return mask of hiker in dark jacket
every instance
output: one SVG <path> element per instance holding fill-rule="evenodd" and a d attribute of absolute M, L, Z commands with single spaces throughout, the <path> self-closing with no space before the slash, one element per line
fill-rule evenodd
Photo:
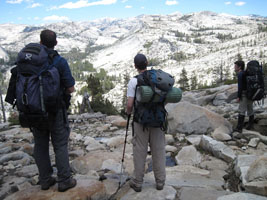
<path fill-rule="evenodd" d="M 43 130 L 39 130 L 36 128 L 33 129 L 34 141 L 35 141 L 34 152 L 34 157 L 39 170 L 39 176 L 41 187 L 44 190 L 49 189 L 49 187 L 55 184 L 56 180 L 51 176 L 53 172 L 53 167 L 52 169 L 49 153 L 49 140 L 50 136 L 54 148 L 55 154 L 58 180 L 58 190 L 62 192 L 76 186 L 76 181 L 71 175 L 71 171 L 69 163 L 68 146 L 68 142 L 69 138 L 70 130 L 67 117 L 66 106 L 66 102 L 62 101 L 61 107 L 56 114 L 50 117 L 51 123 L 51 129 Z M 56 66 L 60 74 L 61 83 L 61 87 L 63 91 L 63 95 L 68 95 L 74 91 L 74 87 L 75 81 L 72 75 L 68 63 L 63 57 L 60 62 Z M 57 57 L 58 52 L 53 49 L 57 44 L 56 33 L 50 30 L 43 30 L 40 35 L 40 43 L 48 48 L 51 53 L 54 52 Z"/>
<path fill-rule="evenodd" d="M 253 105 L 253 101 L 248 99 L 247 97 L 246 90 L 247 87 L 245 71 L 244 72 L 245 65 L 243 61 L 237 61 L 233 64 L 235 64 L 235 72 L 237 73 L 238 83 L 238 96 L 237 100 L 239 103 L 239 107 L 238 111 L 239 113 L 238 118 L 238 122 L 236 128 L 233 130 L 240 133 L 242 133 L 243 126 L 246 113 L 247 112 L 248 117 L 249 115 L 249 122 L 248 127 L 246 127 L 248 130 L 253 128 L 254 116 Z"/>
<path fill-rule="evenodd" d="M 70 95 L 74 90 L 75 81 L 72 75 L 67 61 L 62 56 L 55 66 L 58 70 L 60 76 L 61 100 L 58 106 L 58 110 L 54 113 L 48 113 L 48 122 L 49 126 L 45 129 L 41 129 L 37 127 L 33 127 L 31 128 L 34 138 L 34 158 L 38 168 L 39 174 L 39 180 L 42 190 L 47 190 L 56 183 L 56 179 L 52 176 L 53 172 L 49 152 L 49 145 L 50 137 L 54 149 L 57 172 L 58 191 L 63 192 L 76 186 L 76 180 L 72 177 L 69 163 L 68 146 L 70 131 L 67 115 L 67 108 L 70 103 Z M 45 46 L 48 52 L 48 55 L 54 59 L 59 56 L 58 52 L 53 49 L 57 44 L 56 33 L 50 30 L 43 30 L 40 35 L 40 44 Z M 12 75 L 9 83 L 8 94 L 5 100 L 13 105 L 16 96 L 14 92 L 16 89 L 16 67 L 11 70 Z"/>
<path fill-rule="evenodd" d="M 164 186 L 166 177 L 165 166 L 166 159 L 165 156 L 165 137 L 164 133 L 161 128 L 149 127 L 145 127 L 139 123 L 134 120 L 133 125 L 133 137 L 132 141 L 133 147 L 134 174 L 132 179 L 130 181 L 130 187 L 137 192 L 141 192 L 142 188 L 143 179 L 145 171 L 145 166 L 148 148 L 148 143 L 150 146 L 153 163 L 153 168 L 156 184 L 156 190 L 162 190 Z M 127 97 L 127 113 L 129 116 L 134 108 L 134 100 L 137 83 L 137 78 L 135 77 L 130 80 L 128 84 Z M 147 65 L 148 63 L 146 57 L 142 54 L 137 54 L 134 59 L 135 67 L 140 75 L 147 70 Z"/>

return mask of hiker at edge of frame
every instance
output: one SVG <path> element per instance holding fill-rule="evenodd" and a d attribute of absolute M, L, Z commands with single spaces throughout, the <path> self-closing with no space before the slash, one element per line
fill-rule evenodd
<path fill-rule="evenodd" d="M 234 64 L 234 68 L 237 75 L 238 81 L 238 96 L 237 101 L 239 104 L 238 113 L 238 120 L 236 128 L 232 131 L 242 133 L 242 131 L 244 123 L 246 112 L 249 117 L 249 123 L 246 129 L 249 130 L 253 129 L 254 115 L 253 104 L 253 100 L 252 100 L 247 97 L 247 85 L 246 76 L 245 65 L 244 61 L 236 61 Z"/>
<path fill-rule="evenodd" d="M 40 43 L 30 43 L 23 48 L 18 55 L 16 67 L 11 70 L 12 75 L 9 84 L 8 94 L 5 100 L 11 104 L 16 98 L 16 105 L 19 112 L 19 119 L 22 127 L 29 127 L 33 133 L 34 139 L 34 157 L 39 173 L 39 183 L 42 190 L 47 190 L 58 182 L 58 191 L 63 192 L 76 186 L 77 182 L 72 176 L 69 160 L 68 145 L 70 130 L 67 115 L 67 109 L 70 103 L 71 94 L 74 90 L 75 81 L 73 77 L 69 66 L 65 58 L 61 57 L 54 48 L 57 44 L 57 37 L 54 31 L 46 29 L 40 32 Z M 49 153 L 49 148 L 50 138 L 54 149 L 55 155 L 55 162 L 57 170 L 57 180 L 53 175 L 53 169 Z M 56 78 L 52 81 L 47 81 L 52 77 Z M 58 88 L 58 90 L 53 90 Z"/>

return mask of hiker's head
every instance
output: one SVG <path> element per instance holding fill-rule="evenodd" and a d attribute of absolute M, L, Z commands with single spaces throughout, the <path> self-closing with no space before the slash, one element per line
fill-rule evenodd
<path fill-rule="evenodd" d="M 144 70 L 146 69 L 148 64 L 147 59 L 145 56 L 146 55 L 141 54 L 137 54 L 134 58 L 134 62 L 135 66 L 138 70 Z"/>
<path fill-rule="evenodd" d="M 54 48 L 57 44 L 57 42 L 56 37 L 57 37 L 55 32 L 47 29 L 45 30 L 43 30 L 40 35 L 40 40 L 41 44 L 42 44 L 49 48 Z"/>
<path fill-rule="evenodd" d="M 245 66 L 245 65 L 244 61 L 239 61 L 241 60 L 237 61 L 233 64 L 235 64 L 235 71 L 237 72 L 241 70 L 244 70 Z"/>

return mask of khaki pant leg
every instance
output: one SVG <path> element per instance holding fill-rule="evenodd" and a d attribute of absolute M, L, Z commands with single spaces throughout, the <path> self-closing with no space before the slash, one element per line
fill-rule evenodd
<path fill-rule="evenodd" d="M 153 169 L 154 175 L 156 182 L 157 183 L 164 184 L 165 182 L 166 176 L 165 165 L 166 161 L 165 148 L 165 135 L 163 131 L 159 128 L 150 128 L 150 147 L 152 155 Z"/>
<path fill-rule="evenodd" d="M 145 169 L 145 165 L 146 161 L 148 146 L 149 137 L 149 133 L 147 129 L 143 130 L 143 126 L 138 123 L 134 123 L 134 136 L 132 140 L 133 147 L 133 151 L 134 171 L 134 176 L 132 180 L 136 186 L 140 187 L 142 186 Z"/>
<path fill-rule="evenodd" d="M 241 115 L 245 116 L 246 115 L 247 105 L 247 99 L 245 95 L 243 94 L 242 93 L 242 97 L 239 103 L 239 108 L 238 109 L 239 115 Z"/>
<path fill-rule="evenodd" d="M 242 98 L 239 104 L 239 114 L 245 116 L 247 111 L 247 115 L 250 116 L 254 114 L 253 107 L 253 101 L 248 99 L 249 98 L 247 98 L 245 93 L 243 93 L 242 96 Z"/>
<path fill-rule="evenodd" d="M 247 115 L 249 116 L 254 115 L 253 105 L 253 101 L 248 99 L 247 100 Z"/>

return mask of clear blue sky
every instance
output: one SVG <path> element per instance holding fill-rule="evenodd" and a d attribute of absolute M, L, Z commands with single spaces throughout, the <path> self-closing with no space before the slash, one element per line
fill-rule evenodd
<path fill-rule="evenodd" d="M 267 0 L 242 0 L 238 1 L 226 0 L 0 0 L 0 24 L 6 23 L 25 24 L 35 25 L 39 24 L 50 23 L 63 20 L 80 21 L 85 21 L 108 17 L 117 18 L 125 18 L 137 16 L 143 14 L 170 14 L 175 12 L 179 12 L 185 14 L 193 12 L 206 11 L 211 11 L 219 13 L 225 13 L 237 15 L 244 15 L 255 14 L 263 16 L 267 16 Z"/>

